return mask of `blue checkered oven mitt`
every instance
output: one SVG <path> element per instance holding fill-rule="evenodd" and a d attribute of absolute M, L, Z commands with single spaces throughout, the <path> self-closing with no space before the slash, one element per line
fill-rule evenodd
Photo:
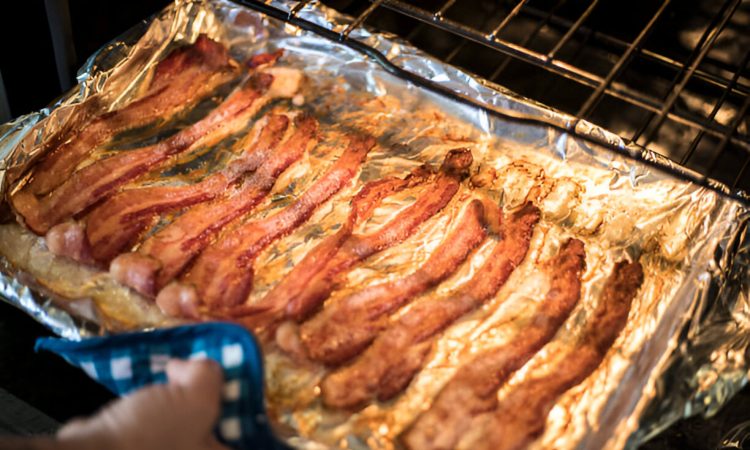
<path fill-rule="evenodd" d="M 166 382 L 165 366 L 169 359 L 211 358 L 222 365 L 225 378 L 221 416 L 216 431 L 218 438 L 226 444 L 234 448 L 259 450 L 264 449 L 275 450 L 288 448 L 274 437 L 268 423 L 264 405 L 262 355 L 257 342 L 247 330 L 237 325 L 225 323 L 208 323 L 144 332 L 130 333 L 75 341 L 53 338 L 40 338 L 36 344 L 36 350 L 46 350 L 56 353 L 73 365 L 82 369 L 91 377 L 118 395 L 123 395 L 146 385 Z"/>

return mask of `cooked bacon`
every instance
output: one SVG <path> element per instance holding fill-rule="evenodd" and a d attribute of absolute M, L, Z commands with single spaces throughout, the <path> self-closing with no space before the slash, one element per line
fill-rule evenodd
<path fill-rule="evenodd" d="M 12 202 L 17 211 L 23 216 L 27 225 L 38 234 L 44 234 L 52 226 L 68 219 L 109 195 L 125 183 L 156 167 L 172 156 L 185 151 L 200 139 L 213 132 L 226 133 L 226 124 L 239 116 L 249 117 L 270 97 L 263 95 L 274 82 L 274 77 L 265 73 L 258 73 L 250 77 L 247 82 L 205 118 L 169 138 L 151 146 L 123 152 L 92 164 L 73 174 L 60 186 L 45 197 L 39 198 L 29 191 L 21 191 L 12 197 Z"/>
<path fill-rule="evenodd" d="M 238 74 L 238 65 L 232 60 L 224 46 L 212 40 L 204 35 L 200 35 L 195 43 L 176 49 L 157 65 L 151 83 L 144 95 L 120 109 L 100 115 L 81 127 L 80 131 L 68 141 L 50 151 L 34 169 L 34 176 L 24 190 L 37 195 L 46 194 L 64 182 L 80 162 L 96 148 L 121 131 L 140 127 L 160 119 L 164 119 L 183 111 L 210 94 L 220 85 L 227 82 Z"/>
<path fill-rule="evenodd" d="M 437 285 L 455 271 L 477 245 L 485 238 L 486 234 L 483 223 L 484 207 L 480 200 L 473 200 L 468 205 L 454 229 L 433 252 L 423 266 L 411 274 L 401 279 L 372 286 L 328 306 L 316 316 L 301 326 L 301 339 L 311 359 L 329 364 L 339 364 L 353 357 L 369 345 L 378 333 L 387 326 L 387 316 L 421 293 Z"/>
<path fill-rule="evenodd" d="M 212 237 L 231 221 L 249 212 L 270 192 L 278 176 L 304 154 L 310 144 L 314 142 L 318 124 L 311 116 L 301 115 L 295 120 L 296 130 L 290 139 L 281 145 L 276 152 L 238 186 L 233 186 L 223 197 L 211 202 L 198 205 L 185 213 L 142 243 L 138 250 L 137 257 L 128 255 L 127 265 L 137 271 L 146 271 L 142 267 L 158 268 L 152 271 L 153 283 L 142 285 L 148 288 L 140 291 L 139 286 L 128 284 L 128 276 L 115 277 L 146 296 L 153 296 L 170 281 L 183 270 L 196 254 L 209 244 Z M 113 260 L 113 264 L 126 255 L 121 255 Z"/>
<path fill-rule="evenodd" d="M 245 318 L 241 321 L 249 327 L 262 327 L 282 319 L 302 320 L 317 308 L 330 294 L 343 274 L 357 263 L 376 253 L 401 242 L 411 235 L 424 221 L 444 208 L 458 190 L 461 179 L 466 176 L 472 161 L 470 150 L 462 149 L 449 151 L 439 173 L 426 185 L 414 203 L 403 210 L 394 218 L 375 232 L 367 235 L 355 235 L 348 231 L 338 233 L 315 249 L 278 285 L 257 304 L 249 307 L 263 313 L 256 317 Z"/>
<path fill-rule="evenodd" d="M 503 237 L 474 276 L 454 294 L 417 304 L 381 333 L 364 353 L 350 365 L 341 368 L 326 376 L 321 385 L 323 401 L 327 406 L 338 408 L 351 408 L 359 406 L 375 397 L 383 401 L 390 399 L 407 386 L 416 372 L 420 370 L 432 346 L 433 338 L 456 320 L 480 306 L 493 297 L 524 258 L 528 250 L 534 226 L 540 217 L 539 209 L 528 203 L 504 222 Z"/>
<path fill-rule="evenodd" d="M 363 186 L 352 201 L 351 210 L 346 220 L 336 233 L 326 238 L 305 256 L 284 279 L 276 289 L 276 296 L 288 297 L 303 291 L 307 283 L 335 254 L 346 239 L 350 236 L 355 225 L 366 221 L 383 199 L 404 189 L 424 183 L 432 174 L 422 166 L 403 179 L 395 178 L 386 178 L 370 182 Z M 212 312 L 216 315 L 225 319 L 241 317 L 247 317 L 242 320 L 248 328 L 253 328 L 266 321 L 280 312 L 278 308 L 284 306 L 268 301 L 264 303 L 249 305 L 245 304 Z"/>
<path fill-rule="evenodd" d="M 226 169 L 207 177 L 200 182 L 191 185 L 175 186 L 159 186 L 125 190 L 110 198 L 91 212 L 85 219 L 87 240 L 97 261 L 107 263 L 129 245 L 148 228 L 155 216 L 166 212 L 183 208 L 210 200 L 221 194 L 244 174 L 255 170 L 272 153 L 283 137 L 288 125 L 288 117 L 280 115 L 271 115 L 265 120 L 259 121 L 258 126 L 262 126 L 260 133 L 251 133 L 243 153 L 230 162 Z"/>
<path fill-rule="evenodd" d="M 234 306 L 244 301 L 252 287 L 253 273 L 253 262 L 258 253 L 276 239 L 287 234 L 306 221 L 319 206 L 353 179 L 366 156 L 375 143 L 373 137 L 353 134 L 349 138 L 349 145 L 337 162 L 292 204 L 272 216 L 259 220 L 250 222 L 228 233 L 199 256 L 184 281 L 194 286 L 202 302 L 212 307 L 219 306 Z"/>
<path fill-rule="evenodd" d="M 605 286 L 598 304 L 585 326 L 581 336 L 573 347 L 565 353 L 553 371 L 547 374 L 528 378 L 515 385 L 495 409 L 491 419 L 485 425 L 480 439 L 468 448 L 477 449 L 508 450 L 525 448 L 543 433 L 547 416 L 557 399 L 568 390 L 582 382 L 599 366 L 617 337 L 626 324 L 631 304 L 643 280 L 643 273 L 640 263 L 622 261 L 617 263 Z"/>
<path fill-rule="evenodd" d="M 499 347 L 485 350 L 461 368 L 446 386 L 441 390 L 431 408 L 420 416 L 403 436 L 403 441 L 407 448 L 415 450 L 453 449 L 476 415 L 493 410 L 497 404 L 497 391 L 510 375 L 521 367 L 552 338 L 569 315 L 580 298 L 581 286 L 581 275 L 585 265 L 585 256 L 583 242 L 572 238 L 562 246 L 557 255 L 545 264 L 544 270 L 549 273 L 550 281 L 547 293 L 530 320 L 512 341 Z"/>

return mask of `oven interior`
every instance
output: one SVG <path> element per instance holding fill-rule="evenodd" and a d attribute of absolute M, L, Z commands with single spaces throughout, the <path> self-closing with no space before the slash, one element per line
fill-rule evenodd
<path fill-rule="evenodd" d="M 497 1 L 485 0 L 376 0 L 369 2 L 351 0 L 323 0 L 324 4 L 356 18 L 354 25 L 363 25 L 391 32 L 436 57 L 512 90 L 519 94 L 610 130 L 624 138 L 655 151 L 704 176 L 716 179 L 734 189 L 750 190 L 750 120 L 747 111 L 750 104 L 750 1 L 734 0 L 723 1 L 693 0 L 681 2 L 637 0 L 626 2 L 605 1 L 529 0 Z M 304 0 L 296 3 L 293 14 L 310 2 Z"/>
<path fill-rule="evenodd" d="M 750 190 L 750 32 L 750 0 L 627 1 L 497 0 L 322 0 L 323 4 L 356 18 L 340 38 L 345 40 L 354 28 L 364 25 L 394 33 L 433 56 L 556 109 L 594 123 L 661 154 L 705 177 L 715 179 L 735 190 Z M 80 373 L 50 355 L 28 356 L 34 337 L 45 331 L 22 313 L 5 304 L 0 304 L 3 363 L 10 363 L 12 358 L 29 358 L 29 363 L 3 372 L 1 390 L 35 406 L 58 422 L 77 414 L 89 412 L 112 397 Z M 750 408 L 746 407 L 750 393 L 746 388 L 713 419 L 694 418 L 682 421 L 643 447 L 649 449 L 684 448 L 736 448 L 750 431 Z M 44 420 L 25 431 L 49 431 L 56 425 Z M 296 15 L 313 0 L 296 1 L 291 14 Z M 59 373 L 56 383 L 45 384 L 45 373 Z M 54 8 L 47 15 L 68 13 Z"/>

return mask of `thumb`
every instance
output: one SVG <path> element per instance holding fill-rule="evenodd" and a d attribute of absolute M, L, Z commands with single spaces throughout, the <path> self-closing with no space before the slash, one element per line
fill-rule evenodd
<path fill-rule="evenodd" d="M 204 409 L 205 414 L 214 420 L 218 417 L 220 410 L 220 402 L 223 383 L 223 375 L 221 367 L 215 362 L 209 359 L 193 360 L 178 360 L 174 359 L 169 361 L 166 367 L 166 372 L 169 386 L 181 391 L 184 400 L 192 405 L 198 406 Z"/>

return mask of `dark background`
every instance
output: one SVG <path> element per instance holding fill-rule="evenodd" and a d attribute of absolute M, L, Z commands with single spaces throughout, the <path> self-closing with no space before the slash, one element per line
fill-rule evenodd
<path fill-rule="evenodd" d="M 10 410 L 9 404 L 31 406 L 47 420 L 38 430 L 50 430 L 55 424 L 77 416 L 90 414 L 113 397 L 110 393 L 86 377 L 83 373 L 50 354 L 35 354 L 33 348 L 35 338 L 52 334 L 24 313 L 0 301 L 0 431 L 33 432 L 33 423 L 24 429 L 8 424 L 21 415 L 20 410 Z M 0 122 L 43 108 L 69 88 L 59 78 L 53 50 L 52 35 L 46 12 L 48 6 L 64 6 L 68 1 L 50 0 L 4 1 L 0 13 L 0 70 L 7 100 L 4 106 L 0 95 Z M 130 0 L 126 2 L 87 0 L 70 0 L 70 26 L 74 47 L 68 80 L 73 82 L 76 71 L 94 51 L 126 30 L 160 10 L 169 2 L 165 0 Z M 647 449 L 698 449 L 721 448 L 722 438 L 734 428 L 750 419 L 750 393 L 746 388 L 722 410 L 718 416 L 709 420 L 696 418 L 680 422 L 643 447 Z"/>
<path fill-rule="evenodd" d="M 56 67 L 50 28 L 45 3 L 52 7 L 69 5 L 71 27 L 75 58 L 72 62 L 69 75 L 71 80 L 75 80 L 75 72 L 93 52 L 128 29 L 162 9 L 171 2 L 164 0 L 133 0 L 121 1 L 99 0 L 47 0 L 2 1 L 0 8 L 0 68 L 10 110 L 10 117 L 15 117 L 43 108 L 64 92 L 69 86 L 61 86 Z"/>

